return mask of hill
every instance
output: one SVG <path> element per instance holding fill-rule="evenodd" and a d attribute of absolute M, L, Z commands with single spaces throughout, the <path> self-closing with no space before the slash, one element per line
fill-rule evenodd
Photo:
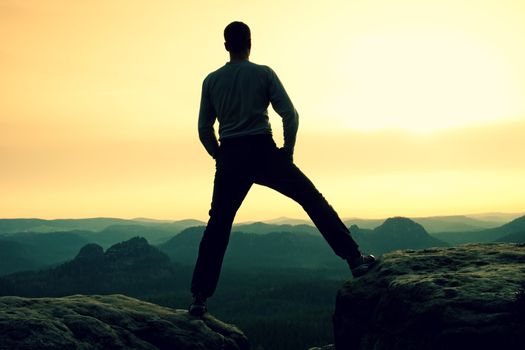
<path fill-rule="evenodd" d="M 52 232 L 19 232 L 0 235 L 0 253 L 4 251 L 0 264 L 0 276 L 10 273 L 32 269 L 45 268 L 74 258 L 80 248 L 88 243 L 96 243 L 105 249 L 114 244 L 139 236 L 144 237 L 154 244 L 162 243 L 178 233 L 179 225 L 154 225 L 126 224 L 122 223 L 117 225 L 111 225 L 99 231 L 75 230 Z M 181 224 L 185 225 L 195 222 L 188 221 Z"/>
<path fill-rule="evenodd" d="M 0 275 L 18 271 L 36 268 L 41 268 L 56 264 L 70 259 L 75 256 L 79 249 L 89 242 L 80 236 L 86 231 L 80 231 L 76 230 L 72 231 L 43 233 L 37 233 L 31 232 L 6 235 L 0 235 L 0 238 L 4 243 L 0 245 L 6 246 L 6 242 L 10 242 L 13 250 L 6 254 L 2 254 L 2 258 L 3 262 L 0 266 Z M 5 269 L 1 266 L 10 267 Z"/>
<path fill-rule="evenodd" d="M 513 234 L 506 235 L 496 240 L 498 242 L 520 243 L 525 243 L 525 231 L 520 231 L 522 232 L 511 233 Z"/>
<path fill-rule="evenodd" d="M 266 220 L 262 221 L 268 224 L 275 224 L 280 225 L 278 224 L 298 225 L 308 225 L 312 226 L 312 224 L 311 220 L 307 219 L 299 219 L 286 217 L 282 216 L 284 217 L 280 217 L 268 220 Z"/>
<path fill-rule="evenodd" d="M 0 234 L 14 233 L 19 232 L 52 232 L 78 230 L 87 230 L 96 231 L 101 230 L 111 225 L 120 224 L 126 224 L 133 223 L 135 221 L 116 218 L 97 218 L 75 219 L 59 219 L 49 220 L 34 218 L 20 218 L 18 219 L 0 219 Z"/>
<path fill-rule="evenodd" d="M 433 234 L 433 236 L 454 245 L 458 245 L 468 243 L 485 243 L 498 241 L 505 236 L 516 234 L 520 234 L 521 232 L 525 232 L 525 216 L 522 216 L 513 220 L 510 222 L 498 227 L 490 229 L 467 232 L 446 232 Z"/>
<path fill-rule="evenodd" d="M 283 268 L 320 268 L 340 265 L 340 259 L 335 256 L 327 244 L 320 235 L 289 232 L 275 232 L 264 234 L 245 233 L 236 231 L 231 233 L 229 246 L 224 261 L 224 268 L 246 269 L 278 267 Z M 193 265 L 197 257 L 199 244 L 205 227 L 192 227 L 175 236 L 165 243 L 158 246 L 160 250 L 167 254 L 174 262 L 185 265 Z"/>
<path fill-rule="evenodd" d="M 422 217 L 410 217 L 411 220 L 423 226 L 427 232 L 431 233 L 438 232 L 447 232 L 472 231 L 496 227 L 505 222 L 506 221 L 501 221 L 501 223 L 487 220 L 478 219 L 462 215 L 457 215 L 455 216 L 444 216 Z M 345 220 L 345 224 L 348 226 L 356 225 L 362 228 L 372 229 L 380 225 L 385 219 L 365 219 L 353 218 Z"/>
<path fill-rule="evenodd" d="M 475 217 L 464 215 L 441 216 L 421 217 L 410 217 L 411 220 L 422 225 L 428 233 L 441 232 L 473 231 L 497 227 L 518 216 L 510 213 L 505 217 L 503 213 L 501 216 L 483 216 Z M 386 219 L 379 219 L 347 218 L 342 221 L 349 227 L 355 225 L 361 228 L 372 229 L 381 225 Z M 310 220 L 294 219 L 283 217 L 271 220 L 267 220 L 263 223 L 270 224 L 282 224 L 297 225 L 301 224 L 305 225 L 314 226 Z M 504 219 L 508 217 L 508 220 Z"/>
<path fill-rule="evenodd" d="M 75 219 L 58 219 L 50 220 L 32 218 L 28 219 L 0 219 L 0 234 L 11 234 L 21 232 L 43 233 L 69 231 L 76 230 L 98 232 L 109 228 L 116 229 L 117 226 L 123 225 L 129 227 L 134 227 L 138 230 L 139 227 L 168 232 L 174 234 L 178 233 L 184 229 L 193 226 L 205 224 L 203 222 L 191 219 L 174 221 L 146 219 L 131 219 L 133 220 L 114 218 L 97 218 Z"/>
<path fill-rule="evenodd" d="M 487 213 L 473 214 L 467 215 L 470 217 L 475 219 L 479 219 L 484 221 L 493 222 L 497 224 L 496 226 L 498 226 L 502 225 L 507 222 L 509 222 L 515 219 L 525 215 L 525 212 L 519 213 L 507 213 L 497 212 L 493 212 L 491 213 Z"/>
<path fill-rule="evenodd" d="M 28 249 L 28 247 L 20 243 L 7 240 L 0 240 L 0 276 L 18 271 L 24 270 L 28 270 L 36 268 L 38 264 L 31 255 Z"/>
<path fill-rule="evenodd" d="M 178 233 L 179 227 L 174 228 L 167 225 L 158 226 L 158 225 L 123 224 L 122 224 L 109 226 L 100 231 L 94 232 L 88 231 L 84 231 L 79 235 L 87 241 L 98 244 L 105 248 L 122 241 L 131 239 L 133 237 L 140 236 L 145 238 L 153 244 L 160 243 L 167 240 L 174 235 Z"/>
<path fill-rule="evenodd" d="M 303 226 L 290 226 L 295 232 L 280 231 L 260 234 L 275 226 L 257 223 L 242 228 L 251 228 L 254 233 L 232 232 L 228 249 L 224 262 L 224 267 L 250 269 L 256 267 L 266 267 L 323 268 L 341 266 L 341 261 L 332 251 L 321 235 L 312 230 L 308 233 L 302 232 Z M 419 249 L 437 246 L 446 246 L 447 244 L 430 236 L 422 226 L 406 218 L 392 218 L 386 220 L 382 225 L 373 230 L 367 230 L 351 227 L 351 233 L 364 251 L 380 254 L 397 249 Z M 159 245 L 159 249 L 167 254 L 175 262 L 186 265 L 193 265 L 197 257 L 198 247 L 205 227 L 192 227 L 175 236 L 165 243 Z M 289 225 L 277 225 L 278 228 L 290 229 Z"/>
<path fill-rule="evenodd" d="M 231 230 L 245 233 L 260 234 L 265 234 L 275 232 L 302 233 L 314 235 L 319 235 L 320 233 L 317 228 L 311 225 L 303 224 L 294 225 L 290 224 L 272 224 L 261 222 L 253 222 L 255 223 L 243 224 L 235 224 Z"/>
<path fill-rule="evenodd" d="M 502 226 L 501 229 L 502 236 L 495 241 L 500 242 L 506 242 L 521 243 L 525 243 L 525 216 L 514 220 L 507 224 Z"/>
<path fill-rule="evenodd" d="M 52 268 L 34 271 L 14 273 L 0 278 L 0 295 L 41 296 L 56 296 L 80 293 L 91 294 L 126 293 L 137 295 L 144 291 L 151 292 L 157 289 L 165 289 L 177 284 L 175 268 L 166 255 L 151 245 L 143 238 L 136 237 L 126 241 L 113 245 L 104 252 L 101 246 L 92 243 L 84 246 L 73 260 L 64 263 Z"/>
<path fill-rule="evenodd" d="M 357 226 L 350 227 L 351 232 L 363 251 L 375 254 L 382 254 L 399 249 L 422 249 L 432 247 L 438 247 L 447 246 L 446 243 L 431 236 L 427 232 L 421 225 L 407 218 L 399 217 L 386 219 L 383 224 L 372 230 L 366 229 L 362 229 Z"/>
<path fill-rule="evenodd" d="M 455 215 L 453 216 L 418 217 L 410 218 L 415 222 L 420 224 L 430 233 L 437 232 L 472 231 L 483 229 L 494 228 L 505 222 L 506 221 L 497 222 L 478 219 L 463 215 Z"/>

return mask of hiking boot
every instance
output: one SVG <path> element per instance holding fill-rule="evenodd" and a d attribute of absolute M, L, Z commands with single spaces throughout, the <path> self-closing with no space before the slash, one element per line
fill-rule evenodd
<path fill-rule="evenodd" d="M 203 297 L 199 295 L 195 296 L 194 295 L 194 299 L 192 303 L 189 307 L 188 312 L 192 315 L 198 317 L 202 317 L 207 311 L 206 302 L 206 298 Z"/>
<path fill-rule="evenodd" d="M 372 255 L 360 255 L 359 257 L 352 259 L 347 259 L 347 262 L 350 268 L 353 277 L 359 277 L 365 274 L 377 263 L 377 259 Z"/>

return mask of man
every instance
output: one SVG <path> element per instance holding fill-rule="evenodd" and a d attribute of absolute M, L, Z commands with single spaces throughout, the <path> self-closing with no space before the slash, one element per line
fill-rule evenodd
<path fill-rule="evenodd" d="M 336 254 L 347 261 L 354 277 L 365 274 L 377 260 L 371 255 L 362 255 L 346 227 L 322 195 L 293 162 L 294 148 L 298 126 L 298 115 L 283 86 L 272 68 L 250 62 L 251 36 L 249 27 L 241 22 L 232 22 L 224 29 L 225 47 L 229 53 L 230 61 L 207 76 L 203 83 L 198 124 L 199 137 L 206 150 L 216 161 L 216 169 L 213 194 L 209 220 L 201 241 L 191 287 L 194 299 L 189 308 L 191 315 L 202 316 L 206 311 L 206 299 L 215 292 L 234 217 L 253 183 L 269 187 L 293 199 L 303 207 Z M 278 149 L 272 137 L 267 108 L 270 103 L 283 120 L 284 146 Z M 214 124 L 217 119 L 219 123 L 219 143 L 215 135 Z"/>

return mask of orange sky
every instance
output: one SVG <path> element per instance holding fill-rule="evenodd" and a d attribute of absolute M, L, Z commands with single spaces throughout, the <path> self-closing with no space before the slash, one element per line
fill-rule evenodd
<path fill-rule="evenodd" d="M 89 1 L 0 1 L 0 216 L 45 218 L 102 216 L 206 219 L 210 200 L 214 166 L 197 139 L 196 122 L 201 82 L 205 75 L 228 60 L 222 45 L 222 28 L 232 20 L 243 20 L 251 26 L 253 40 L 252 61 L 273 66 L 302 116 L 295 159 L 341 215 L 366 217 L 442 215 L 496 211 L 523 212 L 525 207 L 524 164 L 525 124 L 525 4 L 521 1 L 323 1 L 305 6 L 303 1 L 242 2 L 238 1 Z M 299 205 L 267 189 L 255 187 L 239 212 L 238 220 L 261 220 L 281 216 L 305 217 Z M 282 143 L 280 118 L 273 113 L 271 120 L 277 142 Z"/>

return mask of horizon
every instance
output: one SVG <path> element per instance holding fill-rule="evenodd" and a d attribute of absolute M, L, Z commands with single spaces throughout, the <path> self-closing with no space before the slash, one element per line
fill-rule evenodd
<path fill-rule="evenodd" d="M 441 218 L 460 217 L 471 218 L 483 221 L 493 221 L 483 217 L 499 216 L 501 220 L 507 220 L 511 221 L 519 217 L 525 216 L 525 211 L 523 212 L 488 212 L 464 214 L 448 215 L 413 216 L 401 215 L 397 215 L 378 217 L 351 217 L 343 216 L 340 218 L 344 221 L 355 220 L 385 220 L 391 218 L 400 218 L 418 219 Z M 206 219 L 201 219 L 190 217 L 172 219 L 166 218 L 144 217 L 126 217 L 104 216 L 91 216 L 87 217 L 56 217 L 52 218 L 36 217 L 0 217 L 0 220 L 14 220 L 18 219 L 27 220 L 35 219 L 40 220 L 46 220 L 50 221 L 55 220 L 73 220 L 96 219 L 118 219 L 134 221 L 148 220 L 157 221 L 161 221 L 169 223 L 184 221 L 190 221 L 194 220 L 206 223 Z M 283 216 L 264 219 L 243 220 L 243 221 L 234 220 L 234 224 L 269 223 L 283 221 L 311 221 L 308 217 L 304 218 Z"/>
<path fill-rule="evenodd" d="M 195 217 L 206 222 L 212 193 L 214 165 L 197 138 L 197 118 L 201 84 L 205 76 L 228 61 L 221 32 L 233 20 L 245 21 L 252 29 L 251 61 L 272 67 L 278 74 L 299 113 L 300 123 L 294 160 L 341 216 L 364 218 L 450 216 L 464 213 L 521 212 L 525 209 L 525 164 L 523 157 L 525 126 L 525 2 L 514 0 L 459 3 L 452 0 L 425 2 L 413 0 L 362 2 L 331 0 L 306 6 L 297 0 L 267 1 L 264 5 L 232 1 L 223 3 L 158 1 L 153 3 L 96 0 L 84 3 L 55 0 L 6 1 L 0 2 L 0 77 L 0 166 L 0 213 L 12 218 L 90 217 Z M 236 222 L 282 217 L 308 219 L 299 204 L 269 189 L 254 186 L 238 212 Z M 282 120 L 269 108 L 275 143 L 282 145 Z"/>

